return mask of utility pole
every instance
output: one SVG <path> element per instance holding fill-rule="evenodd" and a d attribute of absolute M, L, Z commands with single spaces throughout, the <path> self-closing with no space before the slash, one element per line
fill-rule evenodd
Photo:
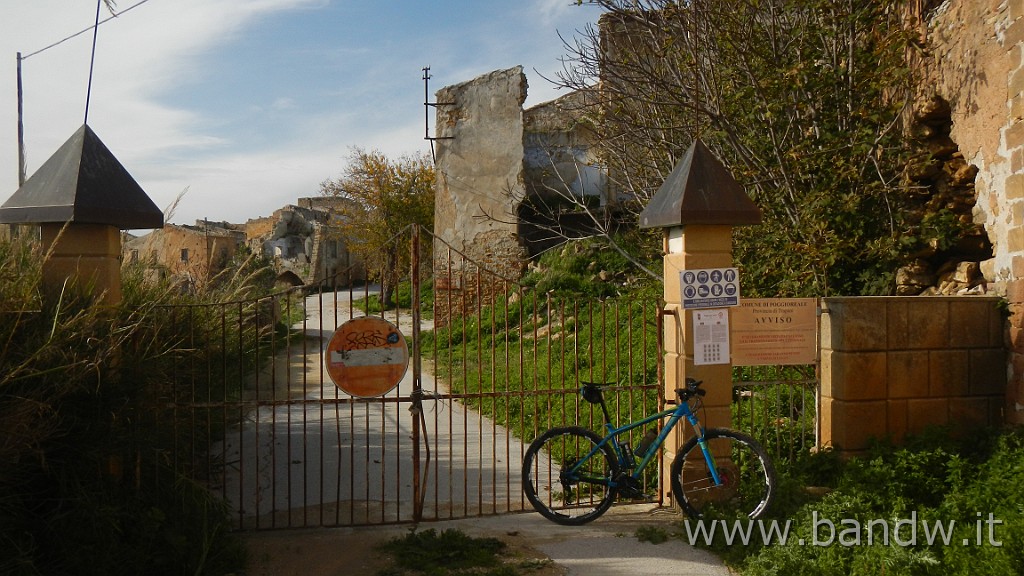
<path fill-rule="evenodd" d="M 17 52 L 17 120 L 18 142 L 18 180 L 19 188 L 23 185 L 26 179 L 26 166 L 24 136 L 23 111 L 22 63 L 22 56 L 21 52 Z"/>

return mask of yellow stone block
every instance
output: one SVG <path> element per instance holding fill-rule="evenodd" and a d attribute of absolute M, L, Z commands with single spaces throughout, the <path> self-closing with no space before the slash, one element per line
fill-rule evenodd
<path fill-rule="evenodd" d="M 118 228 L 113 226 L 89 224 L 78 224 L 72 223 L 66 226 L 58 223 L 47 223 L 41 225 L 41 239 L 44 250 L 58 256 L 108 256 L 119 257 L 121 252 L 120 232 Z"/>
<path fill-rule="evenodd" d="M 732 424 L 731 417 L 731 407 L 727 405 L 725 406 L 705 406 L 705 412 L 702 418 L 702 424 L 707 428 L 731 428 Z"/>
<path fill-rule="evenodd" d="M 105 305 L 117 305 L 122 299 L 120 267 L 120 232 L 117 227 L 105 225 L 45 223 L 41 225 L 41 239 L 45 257 L 42 267 L 43 292 L 49 298 L 57 298 L 70 287 L 79 292 L 84 291 L 99 297 L 98 303 Z"/>
<path fill-rule="evenodd" d="M 683 228 L 682 239 L 683 252 L 693 254 L 709 252 L 727 252 L 731 254 L 732 246 L 732 226 L 726 225 L 688 225 Z"/>
<path fill-rule="evenodd" d="M 68 290 L 90 293 L 96 296 L 103 295 L 99 302 L 104 305 L 117 305 L 122 299 L 120 264 L 118 258 L 105 256 L 89 256 L 69 257 L 51 255 L 42 265 L 43 292 L 49 298 L 56 298 Z"/>

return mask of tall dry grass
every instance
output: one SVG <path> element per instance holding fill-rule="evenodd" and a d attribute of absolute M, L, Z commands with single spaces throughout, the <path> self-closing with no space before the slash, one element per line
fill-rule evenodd
<path fill-rule="evenodd" d="M 0 240 L 0 574 L 154 574 L 224 574 L 242 569 L 245 553 L 231 534 L 225 507 L 195 480 L 190 467 L 195 433 L 173 407 L 179 398 L 182 359 L 191 356 L 226 366 L 241 364 L 221 357 L 257 348 L 274 325 L 267 322 L 256 330 L 244 330 L 245 323 L 229 316 L 250 314 L 263 304 L 255 298 L 269 291 L 273 277 L 254 257 L 215 279 L 204 293 L 187 292 L 170 281 L 153 279 L 141 268 L 124 269 L 124 302 L 115 308 L 97 306 L 88 292 L 69 285 L 59 299 L 44 299 L 40 293 L 41 261 L 46 257 L 28 240 Z M 228 374 L 212 372 L 198 380 L 191 374 L 189 385 L 229 395 Z M 215 302 L 238 302 L 218 309 Z"/>

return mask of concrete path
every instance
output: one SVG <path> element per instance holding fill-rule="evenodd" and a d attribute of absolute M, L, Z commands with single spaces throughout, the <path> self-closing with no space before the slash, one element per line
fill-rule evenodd
<path fill-rule="evenodd" d="M 675 536 L 660 544 L 640 541 L 636 535 L 638 527 L 659 529 L 670 535 L 681 530 L 678 524 L 681 516 L 646 505 L 615 506 L 599 519 L 580 527 L 567 527 L 551 523 L 536 513 L 511 514 L 418 524 L 417 530 L 436 530 L 457 529 L 472 537 L 496 537 L 517 550 L 528 548 L 549 559 L 557 569 L 544 568 L 540 574 L 565 574 L 571 576 L 727 576 L 731 573 L 715 555 L 692 547 Z M 312 573 L 321 576 L 375 576 L 389 565 L 385 559 L 377 557 L 379 544 L 408 534 L 410 525 L 255 532 L 245 536 L 255 558 L 247 573 L 253 576 L 305 576 Z"/>
<path fill-rule="evenodd" d="M 249 526 L 306 526 L 407 521 L 413 519 L 414 458 L 413 421 L 409 403 L 393 401 L 412 392 L 412 367 L 386 401 L 372 400 L 354 402 L 334 385 L 322 367 L 322 352 L 336 326 L 352 316 L 349 292 L 307 296 L 307 321 L 294 327 L 305 330 L 308 339 L 278 356 L 262 376 L 252 399 L 263 403 L 242 429 L 229 432 L 223 441 L 223 454 L 228 466 L 223 488 L 232 510 Z M 524 446 L 503 427 L 453 401 L 436 401 L 424 400 L 428 446 L 420 445 L 420 462 L 426 465 L 428 447 L 431 467 L 421 473 L 425 481 L 425 518 L 440 518 L 523 509 L 524 505 L 518 479 Z M 411 316 L 388 317 L 409 338 L 411 334 Z M 422 374 L 422 389 L 429 395 L 440 390 L 431 375 Z M 358 299 L 367 293 L 360 288 L 353 296 Z M 424 331 L 433 326 L 424 322 Z"/>

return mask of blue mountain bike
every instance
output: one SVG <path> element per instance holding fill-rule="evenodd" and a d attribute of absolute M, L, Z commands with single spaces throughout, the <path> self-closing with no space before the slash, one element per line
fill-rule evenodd
<path fill-rule="evenodd" d="M 676 390 L 678 400 L 676 406 L 620 427 L 613 426 L 603 395 L 606 385 L 583 383 L 580 393 L 587 402 L 600 405 L 604 416 L 606 433 L 603 437 L 586 428 L 575 426 L 554 428 L 544 433 L 531 443 L 524 456 L 523 477 L 524 492 L 531 505 L 546 518 L 559 524 L 580 525 L 596 519 L 608 510 L 618 495 L 630 498 L 645 498 L 641 475 L 645 467 L 655 460 L 666 437 L 683 417 L 691 424 L 694 434 L 676 453 L 670 467 L 671 489 L 674 500 L 688 516 L 697 517 L 710 506 L 756 518 L 764 513 L 773 499 L 776 483 L 774 467 L 762 446 L 745 433 L 723 428 L 704 429 L 696 415 L 706 391 L 698 380 L 686 380 L 686 388 Z M 666 419 L 660 433 L 650 430 L 635 449 L 620 437 L 627 438 L 630 431 Z"/>

